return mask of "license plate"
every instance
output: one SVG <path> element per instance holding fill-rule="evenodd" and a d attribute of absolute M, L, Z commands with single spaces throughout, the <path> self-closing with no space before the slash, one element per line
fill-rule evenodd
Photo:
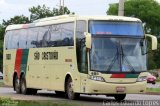
<path fill-rule="evenodd" d="M 124 87 L 116 87 L 116 91 L 119 92 L 124 92 L 126 88 Z"/>

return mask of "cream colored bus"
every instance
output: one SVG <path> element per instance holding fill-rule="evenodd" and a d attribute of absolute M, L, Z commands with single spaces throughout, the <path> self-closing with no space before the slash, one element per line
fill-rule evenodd
<path fill-rule="evenodd" d="M 28 94 L 36 94 L 38 90 L 44 89 L 48 90 L 52 90 L 56 92 L 56 94 L 64 94 L 70 99 L 74 99 L 78 98 L 80 94 L 91 94 L 111 96 L 115 97 L 116 100 L 123 100 L 127 94 L 134 93 L 145 93 L 146 89 L 147 64 L 146 37 L 150 37 L 152 42 L 152 50 L 156 50 L 157 46 L 157 39 L 153 36 L 144 34 L 141 21 L 136 18 L 123 17 L 117 16 L 101 16 L 97 17 L 91 16 L 85 17 L 73 15 L 64 15 L 62 16 L 53 17 L 41 19 L 29 24 L 17 25 L 11 25 L 6 28 L 4 43 L 3 68 L 5 85 L 12 86 L 17 93 Z"/>

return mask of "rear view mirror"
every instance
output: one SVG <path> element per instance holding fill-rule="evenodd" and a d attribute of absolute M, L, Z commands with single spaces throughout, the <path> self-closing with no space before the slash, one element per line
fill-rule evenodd
<path fill-rule="evenodd" d="M 151 49 L 153 50 L 157 50 L 157 38 L 154 36 L 149 34 L 145 34 L 145 36 L 151 38 Z"/>
<path fill-rule="evenodd" d="M 86 32 L 84 32 L 84 34 L 86 38 L 86 42 L 85 43 L 87 48 L 90 49 L 91 49 L 91 41 L 92 43 L 91 38 L 91 34 Z"/>

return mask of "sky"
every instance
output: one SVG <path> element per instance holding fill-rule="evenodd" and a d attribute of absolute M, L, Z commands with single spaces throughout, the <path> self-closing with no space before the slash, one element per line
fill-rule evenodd
<path fill-rule="evenodd" d="M 11 18 L 17 15 L 22 15 L 22 14 L 29 17 L 30 13 L 29 13 L 28 9 L 34 6 L 41 5 L 45 4 L 47 7 L 54 8 L 52 7 L 58 8 L 60 0 L 0 0 L 0 24 L 4 18 L 4 20 L 7 20 Z M 74 12 L 79 15 L 106 15 L 106 12 L 109 7 L 109 4 L 114 3 L 118 3 L 119 0 L 64 0 L 64 4 L 73 12 Z"/>
<path fill-rule="evenodd" d="M 4 20 L 7 20 L 11 18 L 17 15 L 22 15 L 22 14 L 29 17 L 30 13 L 29 13 L 28 9 L 34 6 L 41 5 L 45 4 L 47 7 L 54 8 L 52 7 L 58 8 L 60 3 L 59 4 L 60 0 L 0 0 L 0 24 L 4 18 Z M 79 15 L 106 15 L 106 12 L 109 7 L 109 4 L 116 3 L 120 2 L 118 1 L 120 0 L 64 0 L 65 2 L 65 6 L 66 6 L 73 12 L 74 12 Z M 160 3 L 160 0 L 156 0 L 159 1 Z"/>

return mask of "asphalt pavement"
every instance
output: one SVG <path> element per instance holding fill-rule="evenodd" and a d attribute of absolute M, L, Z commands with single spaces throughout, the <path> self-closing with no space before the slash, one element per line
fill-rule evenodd
<path fill-rule="evenodd" d="M 64 97 L 57 96 L 54 92 L 55 91 L 50 91 L 42 90 L 38 91 L 38 94 L 36 95 L 28 95 L 16 94 L 14 90 L 13 92 L 13 88 L 1 87 L 0 88 L 0 97 L 7 97 L 11 98 L 15 100 L 47 100 L 55 102 L 61 102 L 74 104 L 82 106 L 101 106 L 108 105 L 113 106 L 111 105 L 118 106 L 114 104 L 116 103 L 113 97 L 107 97 L 103 95 L 97 95 L 99 96 L 93 95 L 92 96 L 86 95 L 81 95 L 81 97 L 77 100 L 69 100 Z M 139 105 L 144 106 L 159 106 L 160 104 L 160 97 L 159 95 L 155 95 L 139 94 L 128 94 L 126 97 L 125 101 L 122 101 L 129 103 L 126 106 L 130 105 L 131 106 L 136 103 L 142 103 Z M 157 105 L 153 104 L 154 102 L 157 103 L 159 104 Z M 118 104 L 123 106 L 126 104 Z M 152 104 L 150 104 L 151 102 Z M 138 104 L 137 106 L 139 106 Z"/>

